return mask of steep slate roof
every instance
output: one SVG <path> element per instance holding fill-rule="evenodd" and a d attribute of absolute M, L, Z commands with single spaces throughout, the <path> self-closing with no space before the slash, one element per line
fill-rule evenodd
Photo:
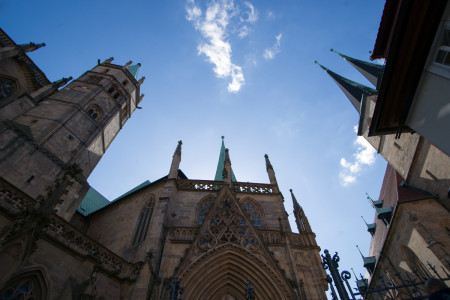
<path fill-rule="evenodd" d="M 142 183 L 134 188 L 125 193 L 110 202 L 114 202 L 126 197 L 127 196 L 145 187 L 150 185 L 152 183 L 148 180 L 146 180 L 146 181 Z"/>
<path fill-rule="evenodd" d="M 112 201 L 110 201 L 95 190 L 92 186 L 82 201 L 76 210 L 84 216 L 87 216 L 104 208 L 129 196 L 145 188 L 155 184 L 168 178 L 167 175 L 153 182 L 152 183 L 148 180 L 140 184 L 134 188 L 123 194 Z M 184 179 L 188 179 L 186 175 L 180 170 L 178 170 L 178 177 Z"/>
<path fill-rule="evenodd" d="M 219 158 L 217 168 L 216 170 L 215 181 L 224 181 L 223 176 L 224 165 L 225 159 L 225 153 L 224 136 L 222 136 L 222 143 Z M 232 182 L 236 182 L 237 181 L 234 174 L 233 169 L 231 169 L 232 181 Z"/>
<path fill-rule="evenodd" d="M 331 49 L 330 51 L 334 52 L 341 56 L 343 58 L 353 66 L 365 77 L 376 87 L 379 79 L 383 73 L 384 71 L 384 66 L 356 59 L 340 53 Z"/>
<path fill-rule="evenodd" d="M 337 84 L 345 94 L 348 98 L 359 114 L 360 112 L 360 108 L 361 100 L 363 95 L 372 95 L 377 94 L 376 90 L 358 83 L 343 77 L 316 62 L 322 69 L 324 69 Z"/>
<path fill-rule="evenodd" d="M 87 216 L 92 213 L 110 204 L 110 201 L 103 196 L 97 191 L 93 188 L 91 187 L 77 209 L 77 211 L 83 215 L 83 216 Z"/>

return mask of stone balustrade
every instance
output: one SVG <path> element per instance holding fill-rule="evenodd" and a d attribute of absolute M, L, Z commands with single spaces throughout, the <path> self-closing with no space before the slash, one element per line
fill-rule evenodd
<path fill-rule="evenodd" d="M 217 191 L 223 186 L 224 182 L 222 181 L 215 181 L 197 180 L 181 179 L 177 180 L 178 189 L 183 190 L 213 191 Z M 240 193 L 266 194 L 273 194 L 274 190 L 273 186 L 269 184 L 248 183 L 238 182 L 232 182 L 232 188 L 235 192 Z"/>

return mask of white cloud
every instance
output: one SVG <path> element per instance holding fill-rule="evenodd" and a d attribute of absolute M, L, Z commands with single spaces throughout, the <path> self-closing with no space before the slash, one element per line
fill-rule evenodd
<path fill-rule="evenodd" d="M 247 25 L 243 25 L 240 29 L 239 32 L 238 36 L 240 37 L 238 38 L 242 38 L 241 39 L 245 37 L 249 34 L 249 29 Z"/>
<path fill-rule="evenodd" d="M 346 158 L 341 158 L 340 163 L 342 169 L 340 173 L 339 172 L 339 177 L 343 186 L 346 186 L 356 181 L 357 178 L 360 174 L 364 165 L 370 166 L 374 164 L 376 151 L 364 137 L 358 136 L 354 142 L 357 148 L 355 153 L 353 155 L 353 162 L 349 162 Z M 357 132 L 357 126 L 353 129 Z"/>
<path fill-rule="evenodd" d="M 218 78 L 231 78 L 228 88 L 228 92 L 238 92 L 245 82 L 242 67 L 232 62 L 231 57 L 232 49 L 229 40 L 229 33 L 230 35 L 229 24 L 233 17 L 238 16 L 241 23 L 246 23 L 241 28 L 236 31 L 239 37 L 243 38 L 249 34 L 249 28 L 246 24 L 255 23 L 258 18 L 258 13 L 251 3 L 245 1 L 244 4 L 247 9 L 245 13 L 240 16 L 238 7 L 234 5 L 233 0 L 214 0 L 208 3 L 204 12 L 196 5 L 194 0 L 187 0 L 186 9 L 186 19 L 194 24 L 195 29 L 199 31 L 204 39 L 198 46 L 198 55 L 204 54 L 210 63 L 214 65 L 213 70 Z"/>
<path fill-rule="evenodd" d="M 271 59 L 275 58 L 275 57 L 281 50 L 280 44 L 281 42 L 282 34 L 280 33 L 274 38 L 276 39 L 275 43 L 272 47 L 264 49 L 263 57 L 268 60 Z"/>
<path fill-rule="evenodd" d="M 247 6 L 248 10 L 245 14 L 245 15 L 247 18 L 242 17 L 240 18 L 242 22 L 244 22 L 255 23 L 258 19 L 258 12 L 251 3 L 247 2 L 244 2 L 244 5 Z"/>

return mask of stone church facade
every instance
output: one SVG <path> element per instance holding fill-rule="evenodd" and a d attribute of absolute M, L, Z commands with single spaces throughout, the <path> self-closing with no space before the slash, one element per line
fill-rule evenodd
<path fill-rule="evenodd" d="M 326 299 L 327 284 L 314 234 L 304 213 L 293 194 L 294 210 L 299 233 L 292 232 L 283 203 L 284 199 L 279 190 L 274 171 L 267 155 L 265 159 L 270 184 L 237 182 L 231 168 L 230 155 L 223 142 L 215 180 L 189 180 L 180 169 L 182 142 L 176 148 L 168 175 L 152 182 L 146 182 L 112 202 L 105 202 L 92 208 L 93 192 L 86 180 L 110 144 L 142 100 L 139 88 L 145 78 L 136 79 L 139 66 L 129 62 L 124 66 L 113 64 L 111 57 L 60 89 L 68 80 L 51 83 L 26 54 L 42 46 L 34 44 L 18 45 L 0 29 L 0 79 L 1 83 L 0 108 L 0 264 L 0 299 L 109 299 L 169 299 L 169 291 L 165 288 L 178 276 L 184 289 L 183 299 L 245 299 L 245 289 L 250 282 L 257 299 Z"/>

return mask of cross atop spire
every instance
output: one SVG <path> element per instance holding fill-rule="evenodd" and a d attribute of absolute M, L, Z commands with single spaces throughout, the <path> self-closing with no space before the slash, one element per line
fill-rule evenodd
<path fill-rule="evenodd" d="M 377 87 L 378 80 L 381 76 L 383 73 L 385 68 L 384 66 L 356 59 L 343 54 L 338 52 L 333 49 L 330 49 L 330 51 L 338 54 L 353 66 L 365 77 L 376 87 Z"/>
<path fill-rule="evenodd" d="M 226 154 L 224 142 L 224 136 L 222 136 L 222 142 L 220 154 L 215 176 L 215 181 L 224 181 L 223 174 L 223 172 L 225 164 Z M 233 170 L 231 168 L 231 176 L 232 182 L 236 182 L 237 181 L 234 174 Z"/>
<path fill-rule="evenodd" d="M 323 66 L 316 61 L 314 62 L 319 65 L 323 70 L 325 70 L 341 89 L 345 94 L 348 98 L 359 114 L 360 112 L 360 106 L 363 94 L 367 96 L 377 94 L 377 91 L 371 88 L 358 83 L 343 77 Z"/>

